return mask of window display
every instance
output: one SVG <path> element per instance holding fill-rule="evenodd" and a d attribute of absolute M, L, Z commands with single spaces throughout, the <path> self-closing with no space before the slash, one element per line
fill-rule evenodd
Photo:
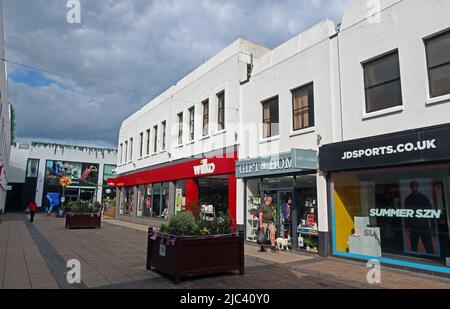
<path fill-rule="evenodd" d="M 277 247 L 282 250 L 299 249 L 305 249 L 311 252 L 317 252 L 318 248 L 318 235 L 317 200 L 316 179 L 315 174 L 309 174 L 307 175 L 302 175 L 278 177 L 269 177 L 261 179 L 247 179 L 246 184 L 246 239 L 249 241 L 256 241 L 259 227 L 259 210 L 263 202 L 270 197 L 274 206 L 274 212 L 273 216 L 274 220 Z"/>
<path fill-rule="evenodd" d="M 437 165 L 433 166 L 380 169 L 378 170 L 336 173 L 332 175 L 333 182 L 334 222 L 336 242 L 335 251 L 373 257 L 395 257 L 403 259 L 425 259 L 443 264 L 447 264 L 450 255 L 449 236 L 448 201 L 450 197 L 450 165 Z"/>
<path fill-rule="evenodd" d="M 183 211 L 185 210 L 186 202 L 185 184 L 185 180 L 181 180 L 176 182 L 175 191 L 176 189 L 175 196 L 175 214 L 178 212 Z"/>
<path fill-rule="evenodd" d="M 228 176 L 212 176 L 210 177 L 205 177 L 199 178 L 198 182 L 199 188 L 199 204 L 205 216 L 211 217 L 218 216 L 222 214 L 226 214 L 228 210 Z"/>

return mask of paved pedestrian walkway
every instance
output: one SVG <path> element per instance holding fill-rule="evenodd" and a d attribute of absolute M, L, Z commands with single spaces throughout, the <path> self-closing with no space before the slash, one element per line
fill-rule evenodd
<path fill-rule="evenodd" d="M 240 276 L 235 273 L 229 273 L 218 276 L 206 276 L 183 281 L 178 285 L 173 284 L 171 280 L 157 273 L 145 269 L 147 238 L 147 227 L 112 219 L 104 219 L 102 229 L 96 230 L 68 230 L 64 228 L 64 219 L 49 218 L 37 214 L 34 224 L 29 223 L 23 214 L 5 214 L 0 223 L 0 288 L 184 288 L 221 288 L 225 289 L 248 288 L 294 288 L 298 289 L 317 288 L 450 288 L 450 280 L 384 267 L 382 271 L 382 283 L 378 285 L 369 285 L 366 281 L 367 268 L 361 263 L 333 258 L 323 258 L 311 255 L 282 252 L 278 253 L 259 253 L 256 246 L 246 245 L 246 272 L 244 276 Z M 67 284 L 65 262 L 74 258 L 79 260 L 81 264 L 82 284 L 73 285 Z"/>

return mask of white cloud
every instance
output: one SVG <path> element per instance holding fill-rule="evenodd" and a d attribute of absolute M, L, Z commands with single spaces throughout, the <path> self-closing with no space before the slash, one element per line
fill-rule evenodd
<path fill-rule="evenodd" d="M 99 83 L 85 82 L 47 75 L 47 77 L 58 81 L 64 88 L 57 85 L 34 87 L 10 81 L 10 100 L 16 108 L 17 120 L 17 136 L 22 137 L 49 138 L 62 140 L 99 141 L 115 145 L 121 121 L 197 66 L 237 38 L 242 37 L 269 47 L 273 47 L 282 43 L 303 30 L 326 18 L 340 21 L 342 10 L 352 0 L 334 0 L 330 1 L 312 0 L 140 0 L 82 0 L 81 25 L 68 24 L 65 18 L 67 11 L 64 0 L 16 0 L 4 2 L 6 38 L 6 52 L 9 59 L 88 80 L 100 81 Z M 8 73 L 13 74 L 19 68 L 10 64 Z M 123 88 L 136 91 L 132 94 L 115 88 Z"/>

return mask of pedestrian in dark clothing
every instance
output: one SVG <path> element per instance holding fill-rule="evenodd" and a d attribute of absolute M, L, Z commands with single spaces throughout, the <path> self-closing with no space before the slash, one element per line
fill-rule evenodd
<path fill-rule="evenodd" d="M 37 204 L 33 201 L 31 201 L 28 206 L 30 213 L 30 222 L 33 222 L 34 221 L 34 217 L 37 209 Z"/>

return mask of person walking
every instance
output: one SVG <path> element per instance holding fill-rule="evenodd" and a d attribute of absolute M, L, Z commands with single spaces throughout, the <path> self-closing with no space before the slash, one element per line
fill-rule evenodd
<path fill-rule="evenodd" d="M 31 201 L 28 206 L 30 214 L 30 222 L 33 222 L 34 221 L 34 217 L 37 209 L 37 205 L 35 201 Z"/>

